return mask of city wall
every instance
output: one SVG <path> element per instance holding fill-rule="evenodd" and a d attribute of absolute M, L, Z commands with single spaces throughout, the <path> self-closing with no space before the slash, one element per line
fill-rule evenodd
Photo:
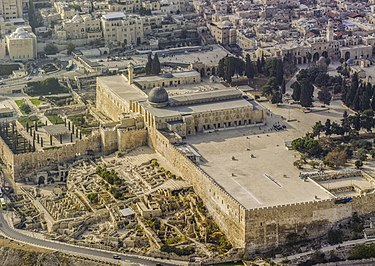
<path fill-rule="evenodd" d="M 94 133 L 94 134 L 75 143 L 65 145 L 59 148 L 40 151 L 28 153 L 18 154 L 13 155 L 13 170 L 12 174 L 15 181 L 21 180 L 24 176 L 29 175 L 36 169 L 44 167 L 52 166 L 56 166 L 60 163 L 76 159 L 83 156 L 87 155 L 88 152 L 101 153 L 101 138 L 100 134 Z"/>
<path fill-rule="evenodd" d="M 124 105 L 117 103 L 119 102 L 116 103 L 115 99 L 118 98 L 109 90 L 103 89 L 103 85 L 101 85 L 100 79 L 97 79 L 96 100 L 96 108 L 99 110 L 108 117 L 110 118 L 114 121 L 119 121 L 119 118 L 121 114 L 126 112 L 127 111 L 121 108 Z"/>
<path fill-rule="evenodd" d="M 184 179 L 193 185 L 195 191 L 202 199 L 206 207 L 220 228 L 234 245 L 238 247 L 245 247 L 245 208 L 229 194 L 207 174 L 171 144 L 167 138 L 159 132 L 157 131 L 153 133 L 150 133 L 149 144 L 154 147 L 156 151 L 163 155 L 172 165 L 179 169 Z"/>
<path fill-rule="evenodd" d="M 352 198 L 354 200 L 345 204 L 335 204 L 335 199 L 319 201 L 315 201 L 284 205 L 253 209 L 246 211 L 246 241 L 247 249 L 251 251 L 260 250 L 281 244 L 286 241 L 286 236 L 291 233 L 296 233 L 300 235 L 305 235 L 309 238 L 318 237 L 328 232 L 334 224 L 342 220 L 351 217 L 355 211 L 360 215 L 375 212 L 375 194 L 368 194 Z"/>
<path fill-rule="evenodd" d="M 14 174 L 14 154 L 2 138 L 0 136 L 0 157 L 4 164 L 6 168 L 6 169 L 12 177 Z"/>

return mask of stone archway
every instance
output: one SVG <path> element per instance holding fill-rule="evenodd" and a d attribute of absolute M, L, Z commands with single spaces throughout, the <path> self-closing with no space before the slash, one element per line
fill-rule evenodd
<path fill-rule="evenodd" d="M 201 77 L 203 77 L 205 75 L 203 67 L 200 71 Z"/>
<path fill-rule="evenodd" d="M 320 57 L 319 53 L 317 52 L 316 51 L 313 55 L 313 61 L 318 61 Z"/>
<path fill-rule="evenodd" d="M 38 181 L 38 185 L 46 184 L 45 183 L 45 177 L 43 176 L 39 176 Z"/>
<path fill-rule="evenodd" d="M 328 52 L 326 51 L 325 50 L 322 54 L 323 57 L 328 58 Z"/>
<path fill-rule="evenodd" d="M 349 60 L 351 56 L 350 52 L 348 50 L 345 54 L 345 58 L 344 56 L 345 61 Z"/>

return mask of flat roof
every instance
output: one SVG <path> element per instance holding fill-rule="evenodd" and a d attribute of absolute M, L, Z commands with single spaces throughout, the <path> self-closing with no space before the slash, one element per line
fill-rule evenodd
<path fill-rule="evenodd" d="M 111 91 L 124 101 L 129 103 L 129 101 L 147 99 L 147 94 L 142 91 L 133 84 L 129 84 L 127 80 L 124 76 L 120 75 L 115 76 L 98 77 L 97 80 L 100 83 L 101 87 L 106 89 L 107 90 Z"/>
<path fill-rule="evenodd" d="M 185 141 L 193 147 L 202 157 L 202 162 L 199 166 L 247 209 L 318 200 L 322 200 L 332 198 L 330 193 L 313 181 L 305 182 L 299 176 L 300 171 L 292 164 L 296 159 L 296 152 L 287 150 L 284 144 L 284 140 L 288 138 L 289 130 L 278 132 L 261 133 L 258 127 L 220 131 L 216 131 L 208 134 L 201 134 L 193 136 L 189 136 Z M 258 135 L 250 134 L 250 132 L 257 132 Z M 273 125 L 268 120 L 267 124 Z"/>
<path fill-rule="evenodd" d="M 143 82 L 156 81 L 163 80 L 171 78 L 189 77 L 193 77 L 195 76 L 200 77 L 200 75 L 197 71 L 193 70 L 192 71 L 188 71 L 174 72 L 165 74 L 155 75 L 143 76 L 139 77 L 135 77 L 134 80 L 136 82 Z M 167 74 L 171 74 L 170 76 L 166 76 L 168 75 Z"/>
<path fill-rule="evenodd" d="M 217 111 L 252 106 L 252 104 L 247 101 L 243 99 L 234 99 L 228 100 L 213 102 L 209 102 L 200 104 L 194 104 L 178 106 L 169 106 L 160 108 L 156 108 L 151 105 L 146 101 L 140 102 L 144 109 L 148 110 L 149 112 L 158 117 L 169 117 L 181 115 L 186 115 L 196 113 L 200 113 L 212 111 Z"/>
<path fill-rule="evenodd" d="M 107 20 L 117 19 L 121 19 L 125 18 L 125 14 L 123 13 L 114 13 L 116 12 L 113 13 L 103 14 L 102 17 Z"/>

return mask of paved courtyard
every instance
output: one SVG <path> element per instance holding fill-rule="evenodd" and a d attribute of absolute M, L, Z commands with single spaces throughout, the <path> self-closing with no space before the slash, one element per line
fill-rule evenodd
<path fill-rule="evenodd" d="M 305 182 L 299 178 L 299 170 L 292 164 L 298 157 L 295 152 L 287 150 L 284 144 L 284 139 L 288 136 L 288 131 L 250 135 L 248 129 L 241 129 L 239 130 L 232 130 L 210 133 L 189 138 L 188 141 L 204 158 L 206 161 L 199 166 L 212 177 L 240 202 L 247 208 L 253 208 L 317 200 L 330 198 L 330 194 L 322 188 L 313 182 Z"/>

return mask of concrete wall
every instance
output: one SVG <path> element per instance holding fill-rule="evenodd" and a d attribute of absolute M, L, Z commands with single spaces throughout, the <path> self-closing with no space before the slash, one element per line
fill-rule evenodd
<path fill-rule="evenodd" d="M 156 151 L 162 154 L 173 166 L 177 167 L 186 181 L 193 185 L 195 191 L 202 199 L 206 207 L 220 228 L 226 235 L 233 245 L 240 247 L 245 246 L 245 208 L 204 172 L 189 159 L 172 145 L 160 132 L 155 132 L 150 135 L 149 141 Z"/>

